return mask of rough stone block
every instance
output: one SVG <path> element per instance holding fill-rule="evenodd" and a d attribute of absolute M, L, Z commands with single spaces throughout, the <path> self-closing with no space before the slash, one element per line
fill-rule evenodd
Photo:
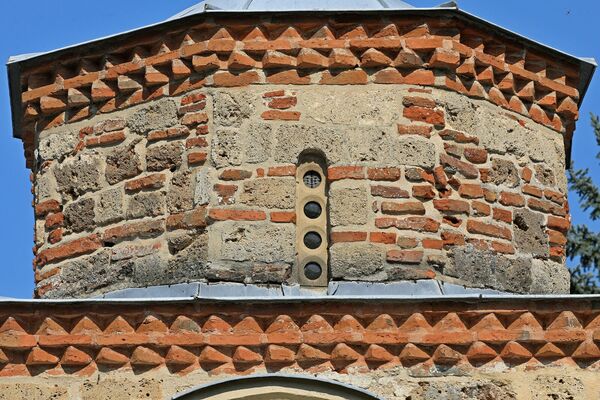
<path fill-rule="evenodd" d="M 121 188 L 115 188 L 104 191 L 100 193 L 96 205 L 95 218 L 95 222 L 100 225 L 104 225 L 117 222 L 124 218 L 123 203 L 124 205 L 124 196 Z"/>
<path fill-rule="evenodd" d="M 150 131 L 168 128 L 177 125 L 177 107 L 175 102 L 170 99 L 162 99 L 150 103 L 137 111 L 127 119 L 127 124 L 132 134 L 136 134 L 143 135 Z"/>
<path fill-rule="evenodd" d="M 70 154 L 72 154 L 78 142 L 78 134 L 70 130 L 59 130 L 61 131 L 48 132 L 41 137 L 37 148 L 39 156 L 42 161 L 52 160 L 61 161 Z"/>
<path fill-rule="evenodd" d="M 93 198 L 85 198 L 70 204 L 66 207 L 64 211 L 66 226 L 69 229 L 74 232 L 81 232 L 85 230 L 92 230 L 94 226 L 95 212 L 94 213 L 95 202 Z"/>
<path fill-rule="evenodd" d="M 292 178 L 266 178 L 244 182 L 243 191 L 240 196 L 240 203 L 250 206 L 283 209 L 291 209 L 295 207 L 295 180 Z"/>
<path fill-rule="evenodd" d="M 56 167 L 54 171 L 59 193 L 75 198 L 87 192 L 98 190 L 101 186 L 102 163 L 99 157 L 87 155 L 82 155 L 76 158 L 68 159 Z"/>
<path fill-rule="evenodd" d="M 195 189 L 191 171 L 187 170 L 183 170 L 174 174 L 171 180 L 171 184 L 167 193 L 167 208 L 170 213 L 175 213 L 190 210 L 194 207 L 194 193 Z"/>
<path fill-rule="evenodd" d="M 254 110 L 254 105 L 256 101 L 251 93 L 247 93 L 243 91 L 231 91 L 227 92 L 216 92 L 213 97 L 214 109 L 214 121 L 216 125 L 228 127 L 239 127 L 244 120 L 248 119 Z"/>
<path fill-rule="evenodd" d="M 366 224 L 368 217 L 368 194 L 367 187 L 363 185 L 352 187 L 344 187 L 342 183 L 335 182 L 331 187 L 329 192 L 330 212 L 330 221 L 332 226 L 355 225 L 361 225 Z"/>
<path fill-rule="evenodd" d="M 268 160 L 271 156 L 271 151 L 273 143 L 273 131 L 271 125 L 261 124 L 251 124 L 245 129 L 246 141 L 245 150 L 246 162 L 251 163 L 259 163 Z"/>
<path fill-rule="evenodd" d="M 161 171 L 167 169 L 175 169 L 180 167 L 182 163 L 182 155 L 184 150 L 184 146 L 182 142 L 176 141 L 178 142 L 171 142 L 152 146 L 147 149 L 146 160 L 148 171 Z"/>
<path fill-rule="evenodd" d="M 380 280 L 385 280 L 386 275 L 383 271 L 385 264 L 385 247 L 368 243 L 337 243 L 330 247 L 330 259 L 329 261 L 331 273 L 333 279 L 353 280 L 369 280 L 373 281 Z"/>
<path fill-rule="evenodd" d="M 515 244 L 517 249 L 526 254 L 530 254 L 535 257 L 542 257 L 547 258 L 549 255 L 548 240 L 548 236 L 545 229 L 545 219 L 544 215 L 527 210 L 514 210 L 513 224 Z"/>
<path fill-rule="evenodd" d="M 489 174 L 489 178 L 491 182 L 497 185 L 504 185 L 513 188 L 520 184 L 520 180 L 519 173 L 516 167 L 513 162 L 506 160 L 496 158 L 492 158 L 492 168 Z"/>
<path fill-rule="evenodd" d="M 162 192 L 143 192 L 137 194 L 129 199 L 127 213 L 127 219 L 133 219 L 154 216 L 158 216 L 164 214 L 165 210 L 165 194 Z"/>
<path fill-rule="evenodd" d="M 217 129 L 211 147 L 211 159 L 215 167 L 220 168 L 224 167 L 241 165 L 243 161 L 243 146 L 241 134 L 238 130 L 228 129 Z"/>
<path fill-rule="evenodd" d="M 137 176 L 141 171 L 140 160 L 139 156 L 135 150 L 134 144 L 127 146 L 114 149 L 106 158 L 106 179 L 109 184 L 114 184 L 126 179 Z"/>

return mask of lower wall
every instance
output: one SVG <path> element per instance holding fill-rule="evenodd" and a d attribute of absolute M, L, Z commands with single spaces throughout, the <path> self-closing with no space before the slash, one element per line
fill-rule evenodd
<path fill-rule="evenodd" d="M 197 385 L 230 377 L 262 373 L 282 373 L 305 374 L 342 381 L 368 390 L 386 399 L 600 399 L 600 311 L 598 297 L 504 297 L 495 298 L 347 299 L 317 298 L 309 300 L 249 300 L 245 302 L 201 299 L 190 300 L 154 301 L 2 302 L 0 309 L 0 399 L 163 399 Z"/>

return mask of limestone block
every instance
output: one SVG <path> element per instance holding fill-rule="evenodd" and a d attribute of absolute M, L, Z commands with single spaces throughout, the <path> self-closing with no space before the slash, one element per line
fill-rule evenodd
<path fill-rule="evenodd" d="M 170 213 L 176 213 L 193 209 L 194 203 L 194 182 L 191 171 L 187 170 L 183 170 L 174 174 L 171 180 L 171 184 L 168 189 L 167 196 L 167 208 Z"/>
<path fill-rule="evenodd" d="M 114 184 L 126 179 L 134 177 L 141 172 L 140 159 L 133 145 L 116 148 L 106 157 L 106 179 L 109 184 Z"/>
<path fill-rule="evenodd" d="M 95 216 L 94 207 L 95 209 L 95 202 L 93 198 L 85 198 L 70 204 L 65 208 L 64 212 L 66 227 L 75 232 L 79 232 L 93 229 Z"/>
<path fill-rule="evenodd" d="M 245 204 L 249 206 L 271 208 L 284 209 L 291 209 L 295 207 L 295 179 L 290 177 L 288 178 L 268 178 L 252 180 L 244 183 L 243 190 L 240 196 L 240 203 Z"/>
<path fill-rule="evenodd" d="M 39 139 L 39 143 L 37 148 L 39 156 L 42 161 L 51 160 L 61 161 L 73 152 L 78 142 L 78 134 L 69 129 L 61 128 L 61 130 L 47 132 Z"/>
<path fill-rule="evenodd" d="M 154 130 L 163 129 L 177 125 L 178 121 L 177 116 L 177 106 L 173 99 L 161 99 L 150 103 L 139 109 L 128 118 L 127 123 L 131 133 L 142 135 Z"/>
<path fill-rule="evenodd" d="M 384 246 L 367 243 L 337 243 L 330 247 L 330 257 L 329 261 L 332 279 L 357 280 L 384 280 L 385 276 L 383 270 L 385 263 L 385 250 Z"/>
<path fill-rule="evenodd" d="M 253 113 L 255 100 L 253 95 L 242 90 L 240 91 L 215 92 L 213 97 L 214 111 L 214 121 L 216 125 L 227 127 L 237 127 L 241 126 L 242 122 L 248 118 Z"/>
<path fill-rule="evenodd" d="M 367 223 L 368 216 L 369 212 L 368 207 L 368 193 L 366 185 L 361 184 L 347 187 L 344 182 L 334 182 L 331 187 L 329 192 L 330 214 L 330 222 L 332 226 L 357 225 L 362 225 Z"/>
<path fill-rule="evenodd" d="M 179 141 L 151 146 L 147 149 L 146 160 L 148 171 L 161 171 L 167 169 L 172 169 L 179 168 L 182 163 L 182 156 L 184 149 L 183 143 Z"/>
<path fill-rule="evenodd" d="M 120 221 L 124 218 L 123 206 L 124 200 L 123 192 L 121 188 L 115 188 L 104 191 L 99 194 L 97 204 L 96 202 L 95 222 L 100 225 L 104 225 Z"/>
<path fill-rule="evenodd" d="M 102 163 L 99 157 L 88 155 L 81 155 L 75 158 L 69 159 L 56 167 L 54 172 L 58 187 L 59 192 L 65 195 L 75 198 L 87 192 L 98 190 L 101 186 Z"/>
<path fill-rule="evenodd" d="M 535 257 L 549 257 L 548 240 L 548 236 L 545 229 L 545 219 L 544 215 L 527 210 L 515 210 L 513 220 L 514 238 L 517 249 L 524 253 L 529 254 Z"/>
<path fill-rule="evenodd" d="M 165 211 L 165 194 L 162 192 L 142 192 L 133 196 L 129 199 L 127 213 L 127 219 L 134 219 L 162 215 Z"/>

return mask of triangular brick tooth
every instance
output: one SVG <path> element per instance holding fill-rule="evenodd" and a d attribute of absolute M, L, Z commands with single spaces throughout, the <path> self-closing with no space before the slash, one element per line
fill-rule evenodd
<path fill-rule="evenodd" d="M 318 332 L 333 332 L 334 330 L 333 328 L 324 318 L 319 315 L 312 315 L 301 328 L 301 331 L 305 332 L 309 331 Z"/>
<path fill-rule="evenodd" d="M 402 48 L 396 57 L 393 62 L 393 66 L 400 69 L 410 69 L 419 68 L 423 66 L 424 62 L 418 54 L 412 50 Z"/>
<path fill-rule="evenodd" d="M 552 343 L 546 343 L 535 353 L 535 357 L 540 359 L 547 358 L 560 358 L 565 357 L 565 353 L 562 350 Z"/>
<path fill-rule="evenodd" d="M 394 356 L 388 352 L 385 348 L 375 344 L 371 344 L 365 353 L 365 360 L 373 362 L 388 362 L 393 360 Z"/>
<path fill-rule="evenodd" d="M 469 77 L 476 77 L 475 61 L 473 57 L 470 58 L 466 59 L 465 59 L 463 63 L 457 67 L 456 72 L 456 74 Z"/>
<path fill-rule="evenodd" d="M 576 316 L 570 311 L 564 311 L 559 314 L 547 328 L 547 330 L 558 329 L 564 330 L 577 329 L 583 329 L 582 325 Z"/>
<path fill-rule="evenodd" d="M 507 343 L 501 352 L 500 357 L 504 360 L 522 362 L 531 358 L 532 356 L 531 352 L 518 343 L 513 341 Z"/>
<path fill-rule="evenodd" d="M 155 317 L 150 315 L 146 317 L 142 323 L 137 327 L 136 333 L 150 333 L 155 332 L 164 333 L 168 332 L 168 328 L 162 321 Z"/>
<path fill-rule="evenodd" d="M 228 363 L 232 360 L 229 357 L 210 346 L 206 346 L 202 351 L 199 356 L 199 363 L 218 364 L 223 364 Z"/>
<path fill-rule="evenodd" d="M 241 40 L 246 41 L 266 41 L 268 40 L 266 36 L 262 30 L 258 27 L 255 27 Z"/>
<path fill-rule="evenodd" d="M 315 50 L 307 48 L 303 48 L 299 53 L 297 57 L 297 64 L 298 68 L 308 69 L 327 68 L 329 64 L 328 58 L 324 56 L 320 53 Z"/>
<path fill-rule="evenodd" d="M 145 71 L 145 75 L 144 77 L 147 85 L 152 86 L 163 85 L 169 82 L 170 80 L 169 76 L 152 66 L 146 66 Z"/>
<path fill-rule="evenodd" d="M 194 55 L 192 61 L 193 66 L 195 71 L 201 72 L 219 69 L 221 65 L 221 62 L 216 54 L 212 54 L 208 56 L 200 56 Z"/>
<path fill-rule="evenodd" d="M 446 332 L 453 331 L 466 331 L 467 329 L 463 322 L 461 320 L 456 313 L 449 313 L 443 318 L 433 327 L 434 331 Z"/>
<path fill-rule="evenodd" d="M 379 330 L 393 330 L 398 329 L 393 319 L 390 315 L 386 314 L 381 314 L 370 323 L 366 330 L 374 331 Z"/>
<path fill-rule="evenodd" d="M 400 360 L 404 363 L 409 363 L 409 364 L 422 362 L 431 359 L 429 355 L 421 349 L 415 345 L 410 343 L 404 347 L 399 356 Z"/>
<path fill-rule="evenodd" d="M 105 347 L 100 350 L 100 351 L 96 357 L 96 363 L 103 365 L 123 365 L 129 362 L 129 358 L 126 356 L 109 348 Z"/>
<path fill-rule="evenodd" d="M 178 346 L 174 345 L 170 347 L 170 348 L 165 358 L 165 363 L 169 365 L 178 365 L 185 366 L 194 364 L 196 362 L 197 358 L 193 353 Z"/>
<path fill-rule="evenodd" d="M 233 38 L 227 30 L 228 29 L 222 28 L 221 28 L 209 39 L 233 39 Z"/>
<path fill-rule="evenodd" d="M 263 68 L 281 68 L 292 67 L 296 66 L 296 58 L 286 54 L 277 51 L 271 50 L 267 50 L 262 59 Z"/>
<path fill-rule="evenodd" d="M 233 331 L 235 333 L 264 333 L 261 327 L 258 323 L 255 318 L 247 316 L 234 326 Z"/>
<path fill-rule="evenodd" d="M 295 352 L 285 347 L 276 345 L 269 345 L 266 350 L 264 358 L 265 362 L 270 363 L 290 363 L 295 361 Z"/>
<path fill-rule="evenodd" d="M 427 23 L 426 23 L 415 26 L 414 26 L 407 30 L 403 32 L 403 37 L 423 37 L 429 35 L 430 33 L 429 27 Z"/>
<path fill-rule="evenodd" d="M 521 100 L 520 100 L 518 96 L 514 95 L 513 97 L 512 95 L 509 101 L 509 108 L 514 111 L 520 114 L 526 115 L 527 113 L 527 109 Z"/>
<path fill-rule="evenodd" d="M 535 101 L 535 89 L 534 82 L 528 82 L 518 90 L 516 94 L 520 99 L 525 100 L 531 102 Z"/>
<path fill-rule="evenodd" d="M 251 69 L 256 65 L 256 61 L 245 53 L 241 51 L 235 50 L 230 54 L 228 61 L 228 66 L 230 69 L 241 70 Z"/>
<path fill-rule="evenodd" d="M 367 33 L 362 25 L 360 25 L 353 28 L 345 33 L 338 38 L 344 40 L 353 39 L 366 39 L 369 37 Z"/>
<path fill-rule="evenodd" d="M 330 359 L 330 355 L 314 347 L 310 346 L 306 344 L 301 344 L 298 350 L 296 357 L 298 361 L 312 362 L 319 361 L 324 361 Z"/>
<path fill-rule="evenodd" d="M 86 353 L 72 346 L 69 346 L 64 353 L 60 361 L 61 365 L 72 366 L 83 366 L 87 365 L 92 362 L 92 358 Z"/>
<path fill-rule="evenodd" d="M 192 71 L 182 60 L 179 59 L 175 59 L 171 61 L 171 70 L 174 78 L 177 79 L 182 79 L 190 75 Z"/>
<path fill-rule="evenodd" d="M 335 39 L 335 36 L 329 27 L 325 25 L 316 31 L 311 37 L 311 39 L 322 39 L 331 40 Z"/>
<path fill-rule="evenodd" d="M 226 322 L 221 318 L 212 314 L 204 324 L 202 328 L 202 332 L 232 332 L 232 326 Z"/>
<path fill-rule="evenodd" d="M 600 329 L 600 314 L 599 314 L 594 318 L 588 323 L 587 323 L 585 327 L 587 330 Z M 1 333 L 1 328 L 0 331 Z"/>
<path fill-rule="evenodd" d="M 44 320 L 38 329 L 36 333 L 38 335 L 66 335 L 67 333 L 62 326 L 61 326 L 55 321 L 48 317 L 44 319 Z"/>
<path fill-rule="evenodd" d="M 413 313 L 399 328 L 401 331 L 410 332 L 422 330 L 431 330 L 431 325 L 427 321 L 423 315 L 419 313 Z"/>
<path fill-rule="evenodd" d="M 577 119 L 579 114 L 577 103 L 569 97 L 567 97 L 561 101 L 559 107 L 557 108 L 557 112 L 562 115 L 572 119 Z"/>
<path fill-rule="evenodd" d="M 400 35 L 397 28 L 395 24 L 389 24 L 371 36 L 374 38 L 395 37 L 399 37 Z"/>
<path fill-rule="evenodd" d="M 130 361 L 132 365 L 145 366 L 155 366 L 163 364 L 163 358 L 159 354 L 152 350 L 146 347 L 138 346 L 132 353 Z"/>
<path fill-rule="evenodd" d="M 92 99 L 95 102 L 103 101 L 114 98 L 116 96 L 116 92 L 109 86 L 101 80 L 97 80 L 92 83 L 92 87 L 91 91 Z"/>
<path fill-rule="evenodd" d="M 331 354 L 331 359 L 335 361 L 340 361 L 353 362 L 360 359 L 361 355 L 353 349 L 344 343 L 340 343 L 336 345 Z"/>
<path fill-rule="evenodd" d="M 473 362 L 486 362 L 491 360 L 497 357 L 498 353 L 486 344 L 482 342 L 474 342 L 470 347 L 466 355 L 469 360 Z"/>
<path fill-rule="evenodd" d="M 88 95 L 85 94 L 80 90 L 73 88 L 68 89 L 67 102 L 70 107 L 77 107 L 75 108 L 86 106 L 90 103 L 90 99 Z"/>
<path fill-rule="evenodd" d="M 504 77 L 500 79 L 496 86 L 503 92 L 512 93 L 514 92 L 514 77 L 512 73 L 507 73 Z"/>
<path fill-rule="evenodd" d="M 185 316 L 178 316 L 175 320 L 170 327 L 170 331 L 175 332 L 187 332 L 200 333 L 201 329 L 199 325 L 191 319 Z"/>
<path fill-rule="evenodd" d="M 6 319 L 6 321 L 0 327 L 0 333 L 9 332 L 26 334 L 26 332 L 21 326 L 13 317 L 10 317 Z"/>
<path fill-rule="evenodd" d="M 52 114 L 60 112 L 67 108 L 66 102 L 62 99 L 56 97 L 50 96 L 42 96 L 40 99 L 40 109 L 43 114 Z"/>
<path fill-rule="evenodd" d="M 263 362 L 262 356 L 258 353 L 251 350 L 243 346 L 238 346 L 235 351 L 232 358 L 233 358 L 234 363 L 247 364 L 255 364 Z"/>
<path fill-rule="evenodd" d="M 106 328 L 104 331 L 104 334 L 121 334 L 134 333 L 135 331 L 131 325 L 121 316 L 117 316 Z"/>
<path fill-rule="evenodd" d="M 493 85 L 494 83 L 494 71 L 492 67 L 491 66 L 484 69 L 480 72 L 478 73 L 476 78 L 479 82 L 484 83 L 489 85 Z"/>
<path fill-rule="evenodd" d="M 366 68 L 371 68 L 388 66 L 392 64 L 392 60 L 387 56 L 381 52 L 375 49 L 371 48 L 366 51 L 362 55 L 360 63 L 361 67 Z"/>
<path fill-rule="evenodd" d="M 166 43 L 162 42 L 159 46 L 158 51 L 155 53 L 160 54 L 162 54 L 170 52 L 171 50 L 167 45 Z"/>
<path fill-rule="evenodd" d="M 490 100 L 497 105 L 504 107 L 508 107 L 509 105 L 508 101 L 507 101 L 505 96 L 504 93 L 497 88 L 492 86 L 489 90 L 488 95 Z"/>
<path fill-rule="evenodd" d="M 526 330 L 539 331 L 543 330 L 542 326 L 534 316 L 530 312 L 526 312 L 521 315 L 514 321 L 509 325 L 508 330 Z"/>
<path fill-rule="evenodd" d="M 556 109 L 557 105 L 557 96 L 556 92 L 550 92 L 540 98 L 537 102 L 537 104 L 543 107 L 549 108 L 553 110 Z"/>
<path fill-rule="evenodd" d="M 452 365 L 458 363 L 462 359 L 463 355 L 459 352 L 444 344 L 440 344 L 436 349 L 432 356 L 433 361 L 437 364 L 446 365 Z"/>
<path fill-rule="evenodd" d="M 36 105 L 29 103 L 28 103 L 24 111 L 24 118 L 27 119 L 32 119 L 36 118 L 39 114 L 39 111 Z"/>
<path fill-rule="evenodd" d="M 117 86 L 120 91 L 123 92 L 127 93 L 134 92 L 143 88 L 142 84 L 135 80 L 125 75 L 119 75 L 117 81 Z"/>
<path fill-rule="evenodd" d="M 573 353 L 571 357 L 575 359 L 589 360 L 590 359 L 600 359 L 600 350 L 596 344 L 592 340 L 588 340 L 581 343 Z"/>
<path fill-rule="evenodd" d="M 357 66 L 359 62 L 357 58 L 350 50 L 346 49 L 342 49 L 336 48 L 331 51 L 329 58 L 329 68 L 353 68 Z"/>
<path fill-rule="evenodd" d="M 0 350 L 0 365 L 4 365 L 9 363 L 10 360 L 9 359 L 5 352 L 1 349 Z"/>
<path fill-rule="evenodd" d="M 266 333 L 284 332 L 291 331 L 299 331 L 299 328 L 292 319 L 292 318 L 286 315 L 279 315 L 270 325 L 267 329 Z"/>
<path fill-rule="evenodd" d="M 292 27 L 289 27 L 283 31 L 279 36 L 277 39 L 286 39 L 297 40 L 301 40 L 303 39 L 296 29 Z"/>
<path fill-rule="evenodd" d="M 351 315 L 344 315 L 337 323 L 334 327 L 334 330 L 338 332 L 357 332 L 364 331 L 364 327 Z"/>
<path fill-rule="evenodd" d="M 53 365 L 58 364 L 59 360 L 58 357 L 55 356 L 38 347 L 34 347 L 30 352 L 26 360 L 26 365 Z"/>

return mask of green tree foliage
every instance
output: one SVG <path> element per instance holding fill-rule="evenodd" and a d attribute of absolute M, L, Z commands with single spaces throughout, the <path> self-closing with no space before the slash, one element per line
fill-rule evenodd
<path fill-rule="evenodd" d="M 600 293 L 600 233 L 591 231 L 586 225 L 575 225 L 569 230 L 566 252 L 570 260 L 577 260 L 578 264 L 572 269 L 571 286 L 571 292 L 577 294 L 592 293 L 596 294 Z M 593 221 L 600 219 L 600 190 L 594 183 L 589 173 L 589 169 L 574 169 L 573 163 L 568 172 L 568 178 L 571 189 L 579 196 L 581 208 L 589 213 L 589 217 Z M 597 115 L 591 114 L 591 122 L 598 146 L 600 146 L 600 120 Z M 595 158 L 600 159 L 600 151 Z"/>

